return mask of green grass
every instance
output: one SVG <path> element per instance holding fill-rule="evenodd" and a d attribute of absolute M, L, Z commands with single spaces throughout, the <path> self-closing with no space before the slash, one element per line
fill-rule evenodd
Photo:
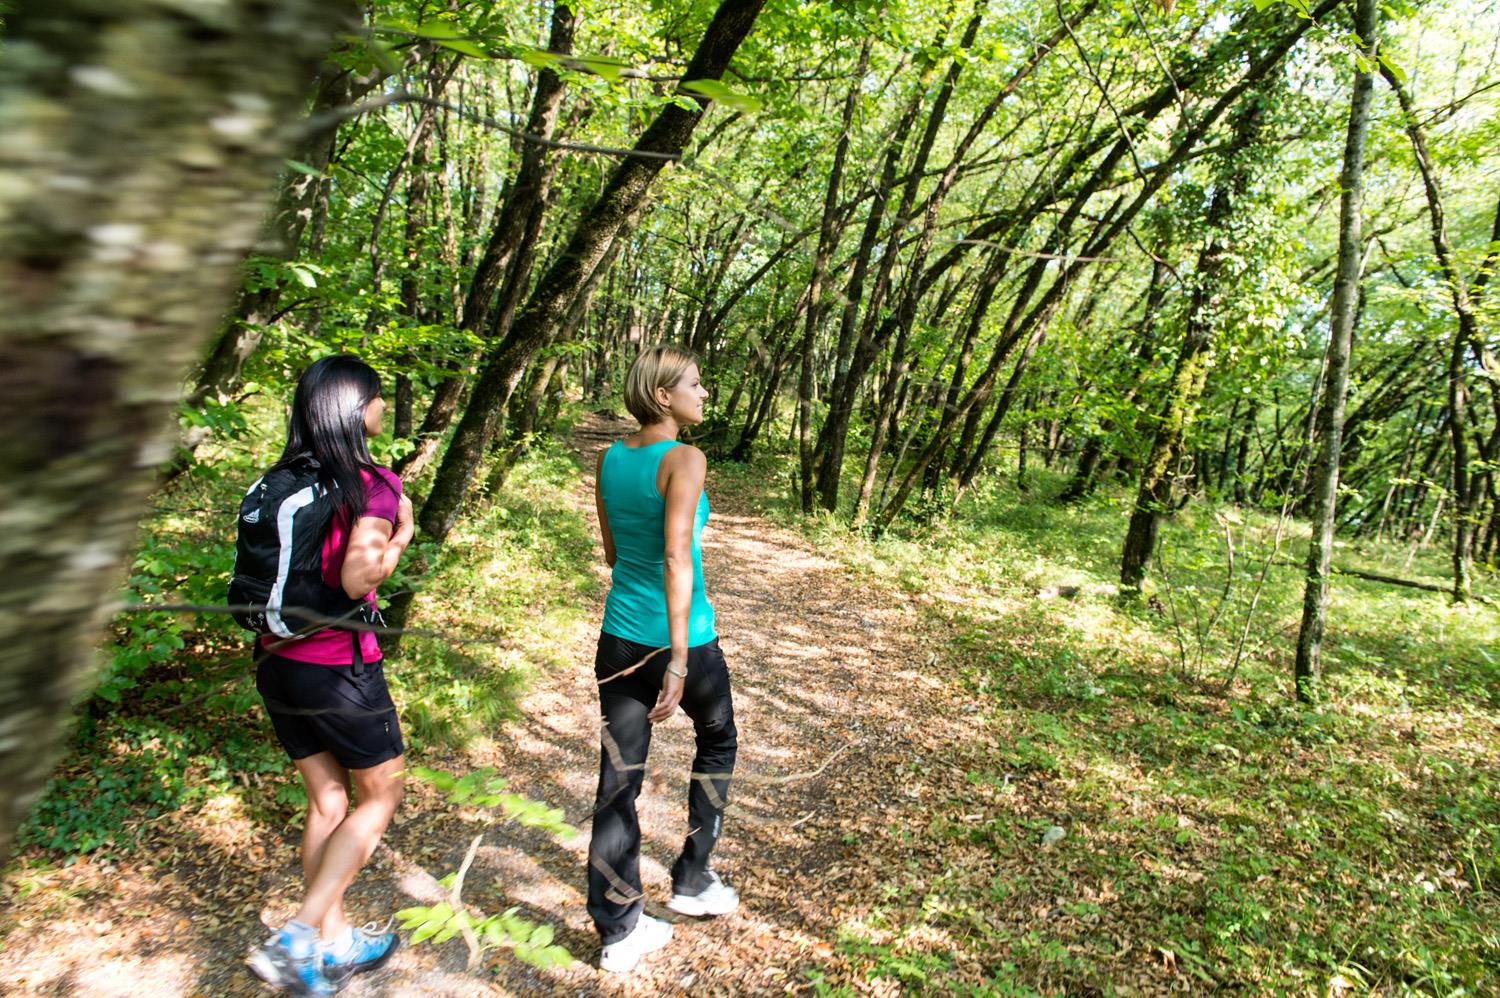
<path fill-rule="evenodd" d="M 96 694 L 82 704 L 73 739 L 56 775 L 19 833 L 23 864 L 42 867 L 88 853 L 123 854 L 137 850 L 142 835 L 164 816 L 189 825 L 203 805 L 231 796 L 252 820 L 285 821 L 306 803 L 260 705 L 244 634 L 226 616 L 137 613 L 119 617 Z M 410 585 L 419 591 L 409 625 L 437 636 L 407 636 L 386 668 L 412 759 L 476 747 L 513 710 L 529 676 L 557 665 L 574 629 L 588 626 L 595 582 L 591 535 L 572 493 L 579 469 L 556 438 L 543 438 L 518 465 L 499 495 L 475 495 L 441 555 L 427 550 L 428 572 L 413 571 L 421 547 L 409 552 L 399 575 L 381 588 L 385 594 Z M 245 484 L 275 456 L 274 414 L 268 405 L 257 421 L 261 431 L 205 449 L 199 465 L 154 502 L 131 573 L 126 599 L 136 602 L 221 603 L 233 559 L 233 512 Z"/>
<path fill-rule="evenodd" d="M 1114 592 L 1129 497 L 1105 493 L 1076 508 L 1048 503 L 1062 482 L 1038 474 L 1025 495 L 994 479 L 979 484 L 957 507 L 903 520 L 879 541 L 852 532 L 831 516 L 802 519 L 791 510 L 786 468 L 772 457 L 753 469 L 714 468 L 738 489 L 759 490 L 765 504 L 875 584 L 942 597 L 920 603 L 945 668 L 965 690 L 989 705 L 955 758 L 967 760 L 967 780 L 915 835 L 929 859 L 892 876 L 904 885 L 860 924 L 846 924 L 843 950 L 867 980 L 894 978 L 907 991 L 974 994 L 1125 993 L 1137 977 L 1187 988 L 1316 995 L 1357 993 L 1447 995 L 1500 994 L 1500 614 L 1484 605 L 1454 606 L 1442 595 L 1339 576 L 1333 584 L 1320 705 L 1308 710 L 1293 704 L 1292 661 L 1300 614 L 1306 525 L 1291 522 L 1274 558 L 1275 517 L 1194 503 L 1167 522 L 1143 599 L 1126 601 Z M 1340 543 L 1333 564 L 1442 583 L 1447 555 L 1430 549 Z M 1068 827 L 1068 837 L 1039 861 L 1041 833 L 1054 821 Z M 953 952 L 982 968 L 987 984 L 949 969 Z M 1230 543 L 1237 565 L 1224 597 Z M 1495 583 L 1482 575 L 1475 589 L 1493 593 Z"/>
<path fill-rule="evenodd" d="M 594 624 L 593 603 L 599 584 L 591 568 L 598 558 L 586 518 L 577 508 L 572 492 L 579 471 L 573 459 L 555 440 L 543 440 L 513 472 L 501 494 L 471 501 L 414 604 L 413 626 L 442 631 L 449 637 L 406 639 L 400 668 L 393 675 L 392 688 L 414 742 L 458 747 L 494 728 L 499 720 L 512 716 L 516 695 L 536 671 L 573 664 L 562 657 L 573 644 L 572 636 Z M 450 637 L 470 639 L 475 643 L 458 645 Z"/>

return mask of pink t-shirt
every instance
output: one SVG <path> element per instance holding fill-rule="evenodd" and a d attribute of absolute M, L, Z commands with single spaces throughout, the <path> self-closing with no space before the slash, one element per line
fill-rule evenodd
<path fill-rule="evenodd" d="M 276 655 L 301 662 L 337 666 L 353 665 L 353 650 L 350 632 L 325 629 L 293 642 L 270 634 L 261 638 L 261 644 Z M 362 470 L 367 499 L 359 517 L 380 517 L 395 524 L 402 487 L 401 479 L 391 470 L 381 467 L 378 475 Z M 351 522 L 346 514 L 336 512 L 322 551 L 322 572 L 325 583 L 336 589 L 342 588 L 341 572 L 348 545 Z M 365 663 L 379 661 L 382 657 L 377 636 L 370 632 L 360 632 L 362 656 Z M 372 604 L 376 602 L 376 593 L 372 591 L 364 598 Z"/>

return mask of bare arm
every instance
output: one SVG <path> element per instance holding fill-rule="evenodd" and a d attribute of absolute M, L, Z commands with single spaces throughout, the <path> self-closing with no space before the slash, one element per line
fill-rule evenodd
<path fill-rule="evenodd" d="M 414 536 L 414 522 L 410 500 L 403 495 L 398 504 L 397 521 L 394 525 L 382 517 L 365 516 L 356 520 L 352 528 L 340 576 L 341 585 L 349 598 L 360 599 L 373 590 L 394 572 L 404 551 Z"/>
<path fill-rule="evenodd" d="M 674 448 L 663 460 L 665 478 L 664 579 L 671 655 L 660 698 L 647 717 L 654 723 L 670 718 L 680 700 L 688 659 L 688 635 L 693 583 L 692 532 L 694 519 L 706 476 L 706 458 L 696 447 L 685 445 Z"/>
<path fill-rule="evenodd" d="M 609 524 L 604 502 L 599 484 L 605 452 L 601 450 L 598 454 L 596 464 L 596 507 L 606 563 L 611 569 L 615 566 L 617 555 Z"/>

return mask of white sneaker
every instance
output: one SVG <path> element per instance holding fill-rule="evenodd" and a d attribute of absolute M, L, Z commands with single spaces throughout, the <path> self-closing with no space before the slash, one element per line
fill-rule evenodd
<path fill-rule="evenodd" d="M 724 883 L 716 873 L 710 870 L 707 874 L 710 883 L 700 894 L 691 896 L 674 893 L 666 905 L 669 909 L 680 914 L 696 917 L 725 915 L 736 910 L 740 901 L 737 892 Z"/>
<path fill-rule="evenodd" d="M 643 955 L 663 948 L 672 939 L 673 927 L 671 923 L 653 918 L 642 912 L 632 932 L 621 939 L 604 946 L 601 952 L 599 965 L 602 970 L 617 973 L 625 973 L 634 969 Z"/>

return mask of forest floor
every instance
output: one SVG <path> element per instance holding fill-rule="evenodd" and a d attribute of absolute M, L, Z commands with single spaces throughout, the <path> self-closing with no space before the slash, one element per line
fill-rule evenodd
<path fill-rule="evenodd" d="M 554 925 L 557 940 L 581 961 L 568 970 L 537 971 L 501 953 L 477 976 L 467 972 L 463 941 L 406 946 L 382 972 L 356 981 L 346 994 L 550 994 L 772 993 L 808 987 L 811 968 L 836 975 L 838 928 L 877 895 L 900 860 L 870 847 L 884 827 L 919 811 L 933 787 L 908 775 L 912 766 L 951 767 L 943 758 L 977 708 L 931 670 L 909 595 L 882 591 L 816 550 L 810 541 L 755 514 L 743 493 L 714 489 L 712 523 L 704 538 L 705 571 L 733 678 L 740 746 L 732 806 L 715 865 L 745 898 L 739 913 L 696 922 L 666 913 L 667 870 L 685 833 L 686 777 L 693 753 L 691 724 L 682 716 L 657 728 L 640 808 L 648 910 L 678 922 L 674 943 L 627 978 L 615 979 L 590 967 L 599 949 L 583 906 L 587 831 L 598 757 L 597 701 L 591 668 L 594 631 L 581 627 L 559 637 L 576 667 L 540 675 L 520 702 L 518 716 L 480 747 L 421 763 L 459 773 L 490 764 L 507 777 L 511 790 L 547 801 L 584 827 L 565 845 L 542 833 L 501 824 L 487 832 L 466 879 L 463 901 L 489 914 L 517 904 L 525 917 Z M 0 979 L 24 994 L 153 995 L 248 995 L 264 991 L 241 962 L 251 946 L 292 912 L 299 884 L 294 826 L 267 832 L 226 803 L 150 828 L 135 855 L 111 862 L 84 862 L 21 879 L 0 959 Z M 456 870 L 479 824 L 428 787 L 413 785 L 395 826 L 349 896 L 351 912 L 375 915 L 447 897 L 433 877 Z M 590 450 L 629 428 L 597 417 L 579 430 L 579 445 Z M 577 503 L 591 509 L 592 475 L 578 479 Z M 599 619 L 602 598 L 587 616 Z"/>
<path fill-rule="evenodd" d="M 1167 668 L 1159 607 L 1125 614 L 1087 571 L 1058 572 L 1043 543 L 1025 546 L 1032 565 L 985 569 L 974 552 L 894 545 L 878 554 L 864 541 L 767 513 L 779 484 L 758 471 L 712 467 L 703 563 L 734 685 L 740 748 L 731 808 L 715 864 L 744 899 L 738 913 L 701 922 L 668 915 L 668 869 L 686 830 L 684 804 L 693 733 L 682 715 L 656 729 L 640 811 L 647 910 L 677 922 L 673 943 L 622 979 L 592 969 L 599 949 L 584 909 L 584 870 L 598 750 L 598 716 L 590 663 L 607 573 L 599 561 L 587 597 L 537 591 L 534 600 L 580 602 L 549 635 L 553 667 L 535 671 L 511 717 L 462 749 L 430 747 L 413 761 L 458 774 L 493 765 L 515 791 L 557 807 L 580 831 L 567 841 L 452 805 L 430 785 L 412 784 L 396 824 L 350 894 L 351 916 L 374 917 L 448 897 L 436 878 L 457 870 L 474 835 L 485 835 L 464 881 L 463 902 L 488 915 L 508 909 L 550 926 L 578 964 L 538 971 L 499 949 L 470 973 L 463 941 L 406 945 L 384 970 L 355 981 L 346 995 L 898 994 L 919 991 L 978 994 L 1354 993 L 1368 990 L 1446 993 L 1445 981 L 1484 994 L 1485 965 L 1495 966 L 1500 690 L 1483 647 L 1496 633 L 1490 610 L 1444 611 L 1439 690 L 1415 676 L 1390 699 L 1346 697 L 1341 718 L 1307 719 L 1242 684 L 1227 698 L 1205 677 Z M 225 794 L 139 826 L 133 850 L 65 865 L 34 862 L 7 877 L 0 978 L 11 994 L 250 995 L 265 992 L 242 965 L 246 952 L 292 912 L 298 889 L 295 810 L 283 807 L 277 821 Z M 572 512 L 591 523 L 593 452 L 628 425 L 593 414 L 574 430 L 582 472 L 571 477 Z M 419 620 L 442 628 L 449 594 L 434 590 L 417 602 Z M 1433 654 L 1415 626 L 1404 637 L 1413 673 Z M 421 688 L 396 688 L 404 719 L 423 710 Z"/>

